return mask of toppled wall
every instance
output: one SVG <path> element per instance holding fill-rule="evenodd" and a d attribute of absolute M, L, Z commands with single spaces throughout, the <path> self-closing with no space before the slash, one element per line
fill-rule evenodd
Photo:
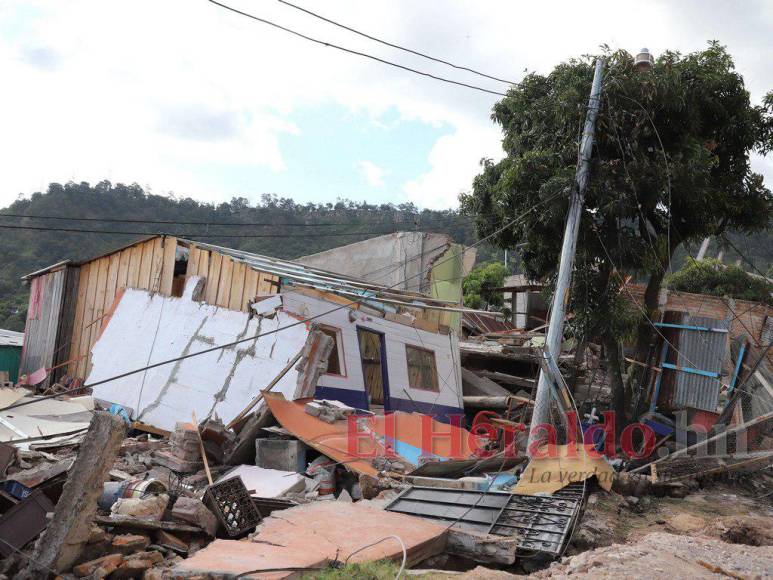
<path fill-rule="evenodd" d="M 288 363 L 304 346 L 308 333 L 307 327 L 292 316 L 280 311 L 271 318 L 259 317 L 251 318 L 247 313 L 229 310 L 190 300 L 188 291 L 183 298 L 168 297 L 128 288 L 92 351 L 93 368 L 86 383 L 90 384 L 159 362 L 261 334 L 271 333 L 281 327 L 289 328 L 226 348 L 161 366 L 95 387 L 94 396 L 102 400 L 120 404 L 130 410 L 132 418 L 165 430 L 173 430 L 177 421 L 190 421 L 194 410 L 200 419 L 215 413 L 226 423 L 235 417 Z M 296 386 L 297 372 L 292 368 L 273 389 L 292 399 Z"/>
<path fill-rule="evenodd" d="M 430 272 L 437 259 L 448 251 L 451 244 L 451 237 L 445 234 L 417 232 L 396 232 L 299 258 L 295 261 L 305 265 L 343 274 L 398 290 L 431 293 L 430 282 Z"/>

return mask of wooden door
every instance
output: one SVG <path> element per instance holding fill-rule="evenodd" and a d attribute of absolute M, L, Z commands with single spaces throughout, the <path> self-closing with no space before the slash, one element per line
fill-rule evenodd
<path fill-rule="evenodd" d="M 358 328 L 359 347 L 366 392 L 367 392 L 370 404 L 384 405 L 384 370 L 382 365 L 383 359 L 382 355 L 383 353 L 382 335 L 362 328 Z"/>

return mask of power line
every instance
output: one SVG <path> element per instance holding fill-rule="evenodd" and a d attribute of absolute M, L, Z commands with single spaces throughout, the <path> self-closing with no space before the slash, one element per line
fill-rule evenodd
<path fill-rule="evenodd" d="M 488 89 L 424 72 L 362 52 L 347 48 L 308 36 L 294 30 L 271 21 L 242 11 L 214 0 L 208 0 L 212 3 L 227 10 L 278 29 L 308 41 L 324 46 L 334 48 L 341 51 L 368 59 L 439 81 L 464 87 L 482 92 L 499 96 L 506 97 L 506 94 Z"/>
<path fill-rule="evenodd" d="M 276 222 L 242 222 L 190 221 L 141 219 L 98 217 L 75 217 L 44 215 L 33 215 L 13 213 L 0 213 L 0 218 L 5 217 L 68 221 L 83 221 L 121 223 L 181 225 L 224 226 L 302 227 L 331 227 L 352 225 L 365 226 L 379 225 L 384 226 L 406 225 L 407 226 L 442 223 L 453 224 L 461 222 L 472 223 L 472 219 L 460 216 L 443 219 L 429 219 L 425 220 L 419 219 L 413 221 L 407 220 L 391 222 L 351 222 L 329 223 L 298 223 Z"/>
<path fill-rule="evenodd" d="M 512 85 L 516 84 L 515 82 L 500 78 L 478 71 L 474 69 L 452 63 L 448 61 L 431 56 L 424 53 L 395 44 L 362 32 L 333 20 L 327 18 L 319 14 L 302 7 L 283 0 L 277 0 L 281 3 L 285 5 L 301 11 L 314 17 L 338 27 L 368 39 L 396 49 L 404 51 L 451 67 L 460 70 L 466 71 L 496 81 Z"/>
<path fill-rule="evenodd" d="M 428 252 L 426 251 L 407 259 L 401 261 L 395 265 L 391 265 L 383 266 L 374 270 L 366 272 L 363 276 L 369 276 L 375 274 L 380 274 L 379 278 L 384 278 L 394 273 L 395 271 L 413 261 L 423 258 Z M 558 191 L 552 195 L 536 203 L 529 211 L 532 211 L 543 205 L 548 203 L 556 198 L 564 192 Z M 393 268 L 387 272 L 381 273 L 391 268 Z M 475 222 L 474 218 L 470 221 Z M 528 214 L 528 211 L 524 216 Z M 488 217 L 492 217 L 490 214 Z"/>
<path fill-rule="evenodd" d="M 743 254 L 737 246 L 730 241 L 729 236 L 723 234 L 722 237 L 723 239 L 736 253 L 760 275 L 763 279 L 768 280 L 769 276 L 761 272 L 752 261 Z"/>
<path fill-rule="evenodd" d="M 56 232 L 115 235 L 140 235 L 144 236 L 165 235 L 172 235 L 185 238 L 276 238 L 284 239 L 291 238 L 346 237 L 385 235 L 395 233 L 395 229 L 380 231 L 342 232 L 298 233 L 231 234 L 207 233 L 182 233 L 138 231 L 116 231 L 55 227 L 31 226 L 0 224 L 0 229 L 9 229 Z"/>

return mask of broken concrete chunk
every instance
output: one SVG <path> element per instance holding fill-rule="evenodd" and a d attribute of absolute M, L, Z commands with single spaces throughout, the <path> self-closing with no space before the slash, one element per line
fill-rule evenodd
<path fill-rule="evenodd" d="M 355 412 L 355 409 L 337 401 L 321 400 L 315 400 L 305 405 L 305 412 L 326 422 L 331 424 L 340 420 L 344 420 Z"/>
<path fill-rule="evenodd" d="M 255 440 L 256 457 L 255 464 L 261 468 L 285 471 L 286 472 L 303 472 L 306 467 L 306 446 L 300 441 L 293 439 L 268 439 L 264 438 Z"/>
<path fill-rule="evenodd" d="M 163 530 L 159 530 L 156 536 L 156 543 L 161 546 L 182 554 L 188 553 L 189 549 L 188 543 L 185 542 L 173 534 Z"/>
<path fill-rule="evenodd" d="M 114 570 L 110 576 L 111 580 L 118 580 L 134 578 L 138 578 L 142 576 L 144 572 L 163 560 L 163 557 L 158 551 L 136 553 L 128 557 Z"/>
<path fill-rule="evenodd" d="M 205 531 L 211 536 L 215 535 L 218 525 L 217 517 L 209 510 L 203 502 L 197 499 L 184 497 L 178 498 L 173 507 L 171 514 L 174 519 L 196 525 Z"/>
<path fill-rule="evenodd" d="M 160 521 L 169 502 L 169 496 L 165 494 L 153 496 L 145 498 L 122 498 L 117 500 L 111 508 L 111 516 L 128 516 L 141 519 Z"/>
<path fill-rule="evenodd" d="M 80 578 L 94 574 L 98 571 L 104 572 L 103 577 L 113 572 L 118 566 L 124 562 L 124 557 L 120 554 L 112 554 L 78 565 L 73 568 L 73 574 Z"/>
<path fill-rule="evenodd" d="M 128 534 L 123 534 L 114 537 L 112 544 L 113 551 L 126 555 L 132 554 L 138 551 L 144 550 L 150 543 L 149 537 L 144 535 Z"/>

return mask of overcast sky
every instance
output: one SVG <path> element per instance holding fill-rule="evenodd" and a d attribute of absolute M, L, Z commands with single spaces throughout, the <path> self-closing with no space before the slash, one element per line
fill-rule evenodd
<path fill-rule="evenodd" d="M 240 195 L 255 201 L 262 193 L 274 193 L 301 201 L 328 202 L 340 197 L 373 202 L 413 202 L 422 207 L 454 208 L 459 192 L 468 190 L 482 157 L 501 157 L 499 130 L 490 122 L 490 109 L 498 97 L 428 79 L 310 43 L 229 12 L 204 0 L 79 0 L 34 2 L 0 1 L 0 132 L 0 206 L 46 187 L 50 181 L 136 182 L 158 193 L 173 193 L 216 202 Z M 668 48 L 685 52 L 702 49 L 710 38 L 726 43 L 756 102 L 773 87 L 773 1 L 732 1 L 592 2 L 521 1 L 295 0 L 299 4 L 375 36 L 516 82 L 529 70 L 546 73 L 560 61 L 596 50 L 601 43 L 635 52 L 644 45 L 656 54 Z M 506 86 L 362 39 L 272 0 L 222 0 L 232 6 L 325 40 L 439 75 L 502 92 Z M 773 158 L 753 160 L 756 170 L 765 173 L 768 186 L 773 186 Z"/>

